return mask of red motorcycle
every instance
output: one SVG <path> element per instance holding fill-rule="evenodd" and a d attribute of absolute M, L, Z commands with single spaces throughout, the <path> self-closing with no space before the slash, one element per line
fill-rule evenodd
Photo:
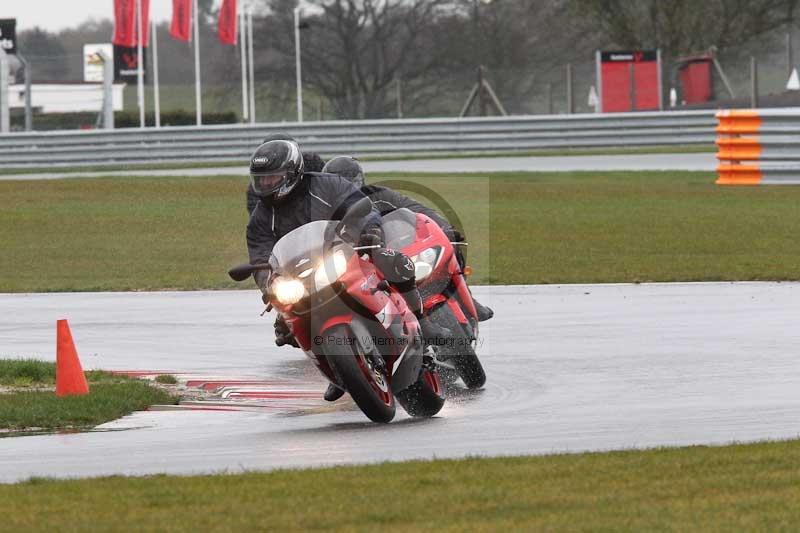
<path fill-rule="evenodd" d="M 454 381 L 459 376 L 469 389 L 478 388 L 485 384 L 486 374 L 475 352 L 479 331 L 477 312 L 463 272 L 457 260 L 454 246 L 463 246 L 467 243 L 452 243 L 439 226 L 427 216 L 402 208 L 383 216 L 383 225 L 387 247 L 400 250 L 414 261 L 417 284 L 423 299 L 425 313 L 439 325 L 450 330 L 453 335 L 438 347 L 434 362 L 442 369 L 442 376 Z"/>
<path fill-rule="evenodd" d="M 352 246 L 359 236 L 350 234 L 372 207 L 366 198 L 350 207 L 341 221 L 315 221 L 297 228 L 278 241 L 267 264 L 236 266 L 228 272 L 232 279 L 242 281 L 258 270 L 270 270 L 267 294 L 271 306 L 281 314 L 299 345 L 327 379 L 348 392 L 367 417 L 376 422 L 387 423 L 393 419 L 396 409 L 395 398 L 412 417 L 430 417 L 439 412 L 446 400 L 433 356 L 425 354 L 418 322 L 400 293 L 388 284 L 360 248 Z"/>

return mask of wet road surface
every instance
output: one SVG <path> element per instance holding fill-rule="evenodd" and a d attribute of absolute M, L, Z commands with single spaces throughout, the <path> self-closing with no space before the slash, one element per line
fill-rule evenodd
<path fill-rule="evenodd" d="M 476 296 L 496 310 L 496 317 L 483 328 L 479 351 L 489 377 L 485 390 L 472 393 L 457 389 L 440 414 L 431 420 L 411 420 L 398 407 L 398 417 L 389 425 L 372 424 L 345 398 L 331 405 L 320 399 L 325 384 L 300 351 L 272 345 L 271 316 L 260 318 L 261 304 L 254 291 L 0 295 L 0 355 L 55 359 L 55 319 L 68 317 L 84 368 L 173 372 L 185 380 L 252 380 L 255 384 L 232 387 L 262 399 L 219 398 L 215 405 L 236 409 L 219 411 L 181 409 L 137 413 L 88 433 L 0 438 L 0 482 L 12 482 L 34 476 L 76 477 L 121 474 L 227 472 L 470 455 L 536 454 L 790 438 L 800 435 L 800 327 L 800 283 L 713 283 L 709 284 L 673 284 L 476 287 Z"/>

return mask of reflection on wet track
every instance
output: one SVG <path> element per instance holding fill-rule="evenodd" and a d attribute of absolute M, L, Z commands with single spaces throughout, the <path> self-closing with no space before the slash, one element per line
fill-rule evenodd
<path fill-rule="evenodd" d="M 0 295 L 0 354 L 54 359 L 55 319 L 68 317 L 84 367 L 176 373 L 194 397 L 179 408 L 137 413 L 88 433 L 0 438 L 0 481 L 9 482 L 33 476 L 75 477 L 113 474 L 186 473 L 301 467 L 420 458 L 542 453 L 790 438 L 800 435 L 800 364 L 800 330 L 795 323 L 800 311 L 800 284 L 786 283 L 687 284 L 478 287 L 475 295 L 496 309 L 496 318 L 483 329 L 482 359 L 489 379 L 484 391 L 455 390 L 437 418 L 417 421 L 401 412 L 390 425 L 372 424 L 345 398 L 331 405 L 321 399 L 325 384 L 311 363 L 295 349 L 273 347 L 270 317 L 261 318 L 258 297 L 251 291 L 213 291 L 209 292 Z"/>

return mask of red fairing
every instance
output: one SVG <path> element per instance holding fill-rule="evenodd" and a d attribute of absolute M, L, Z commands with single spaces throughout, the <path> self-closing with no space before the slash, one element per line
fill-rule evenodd
<path fill-rule="evenodd" d="M 327 330 L 337 325 L 347 324 L 351 323 L 353 318 L 352 314 L 348 314 L 344 315 L 340 315 L 331 317 L 326 320 L 320 328 L 319 331 L 320 334 L 324 334 Z"/>
<path fill-rule="evenodd" d="M 309 332 L 304 326 L 303 320 L 301 317 L 284 314 L 284 319 L 289 326 L 291 331 L 301 348 L 305 351 L 310 351 L 312 350 Z"/>
<path fill-rule="evenodd" d="M 433 273 L 419 283 L 420 288 L 448 277 L 456 289 L 457 299 L 448 297 L 441 293 L 432 294 L 422 303 L 426 311 L 442 303 L 447 302 L 457 319 L 462 323 L 467 323 L 467 316 L 477 320 L 477 313 L 465 279 L 460 269 L 452 246 L 448 238 L 441 228 L 425 215 L 417 213 L 416 240 L 401 251 L 409 256 L 413 256 L 430 247 L 437 246 L 442 247 L 442 257 L 440 257 Z"/>
<path fill-rule="evenodd" d="M 438 304 L 446 302 L 447 298 L 442 294 L 434 294 L 425 300 L 423 304 L 424 310 L 428 310 L 438 305 Z"/>
<path fill-rule="evenodd" d="M 450 298 L 447 303 L 456 319 L 462 324 L 467 324 L 468 321 L 458 302 Z"/>
<path fill-rule="evenodd" d="M 456 288 L 460 300 L 466 308 L 466 312 L 473 318 L 477 319 L 477 311 L 474 305 L 474 303 L 463 275 L 459 273 L 454 273 L 453 278 L 453 282 Z"/>

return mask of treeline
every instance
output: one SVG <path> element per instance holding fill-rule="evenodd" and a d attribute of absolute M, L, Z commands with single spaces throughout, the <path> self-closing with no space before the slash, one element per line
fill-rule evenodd
<path fill-rule="evenodd" d="M 573 64 L 578 109 L 586 108 L 585 95 L 594 80 L 593 51 L 599 48 L 662 48 L 667 86 L 673 85 L 677 74 L 674 67 L 678 58 L 715 47 L 720 57 L 733 61 L 757 48 L 760 53 L 783 50 L 785 32 L 795 32 L 797 0 L 713 0 L 698 2 L 651 0 L 315 0 L 304 2 L 302 41 L 303 75 L 307 118 L 373 118 L 397 116 L 399 95 L 404 116 L 457 115 L 474 84 L 477 66 L 485 65 L 488 79 L 509 113 L 558 111 L 564 107 L 564 66 Z M 255 70 L 258 120 L 291 119 L 294 115 L 295 60 L 294 54 L 293 11 L 297 0 L 262 0 L 255 2 L 254 26 Z M 82 44 L 110 40 L 112 21 L 88 21 L 79 27 L 52 34 L 36 29 L 22 29 L 19 34 L 20 49 L 35 67 L 35 80 L 78 80 L 82 78 Z M 238 48 L 220 44 L 216 37 L 216 13 L 211 0 L 201 0 L 201 43 L 204 96 L 216 110 L 240 110 L 240 65 Z M 158 27 L 160 75 L 162 85 L 189 88 L 194 80 L 192 45 L 170 39 L 166 22 Z M 175 89 L 169 107 L 192 109 L 194 105 L 190 90 Z"/>

